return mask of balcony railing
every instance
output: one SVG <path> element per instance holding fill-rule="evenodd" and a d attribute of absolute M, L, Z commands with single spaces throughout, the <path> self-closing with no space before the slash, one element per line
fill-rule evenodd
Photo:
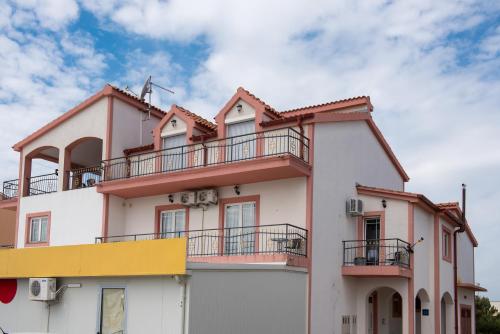
<path fill-rule="evenodd" d="M 187 145 L 151 152 L 112 159 L 103 161 L 104 181 L 114 180 L 135 177 L 178 171 L 189 169 L 230 163 L 266 157 L 286 155 L 291 155 L 308 163 L 309 153 L 309 139 L 292 128 L 281 129 L 261 132 L 231 137 L 219 140 L 208 141 L 203 143 Z"/>
<path fill-rule="evenodd" d="M 0 250 L 5 249 L 10 249 L 14 248 L 14 245 L 12 244 L 0 244 Z"/>
<path fill-rule="evenodd" d="M 68 189 L 70 190 L 83 188 L 92 187 L 101 182 L 102 176 L 102 170 L 101 166 L 93 166 L 95 167 L 90 167 L 75 169 L 66 172 L 68 176 Z"/>
<path fill-rule="evenodd" d="M 29 185 L 27 196 L 31 196 L 45 194 L 57 192 L 58 186 L 58 172 L 56 171 L 55 173 L 42 175 L 38 176 L 30 177 L 26 178 Z"/>
<path fill-rule="evenodd" d="M 287 254 L 301 256 L 307 256 L 307 230 L 290 224 L 278 224 L 274 225 L 266 225 L 231 228 L 195 230 L 171 232 L 127 235 L 103 237 L 96 237 L 95 243 L 147 240 L 182 237 L 188 237 L 187 250 L 188 256 L 198 257 L 207 256 L 225 256 L 240 255 L 263 254 Z"/>
<path fill-rule="evenodd" d="M 355 240 L 343 241 L 343 266 L 355 266 L 359 265 L 364 266 L 368 265 L 373 266 L 383 266 L 396 265 L 402 267 L 409 268 L 410 262 L 411 247 L 410 244 L 400 239 L 395 238 L 391 239 L 361 240 Z"/>
<path fill-rule="evenodd" d="M 12 180 L 6 181 L 3 182 L 2 193 L 3 196 L 0 197 L 0 200 L 4 199 L 8 199 L 15 198 L 18 196 L 19 181 L 17 178 L 16 180 Z"/>

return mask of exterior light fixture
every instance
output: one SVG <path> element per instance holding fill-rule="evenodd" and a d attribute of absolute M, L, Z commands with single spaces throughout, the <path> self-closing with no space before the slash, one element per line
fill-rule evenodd
<path fill-rule="evenodd" d="M 383 208 L 386 208 L 387 206 L 387 202 L 385 198 L 384 200 L 383 198 L 382 203 Z"/>
<path fill-rule="evenodd" d="M 242 110 L 242 106 L 243 108 L 242 104 L 238 104 L 236 107 L 239 114 Z"/>
<path fill-rule="evenodd" d="M 169 202 L 172 203 L 174 202 L 174 196 L 171 194 L 169 194 L 168 197 Z"/>
<path fill-rule="evenodd" d="M 171 122 L 172 127 L 174 127 L 175 128 L 177 124 L 177 123 L 176 119 L 172 119 Z"/>
<path fill-rule="evenodd" d="M 241 191 L 240 192 L 240 187 L 239 185 L 235 185 L 233 189 L 235 190 L 233 191 L 237 194 L 235 195 L 240 195 Z"/>

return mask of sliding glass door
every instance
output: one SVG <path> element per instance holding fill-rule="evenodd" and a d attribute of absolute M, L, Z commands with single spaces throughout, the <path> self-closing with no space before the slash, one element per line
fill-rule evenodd
<path fill-rule="evenodd" d="M 225 207 L 224 252 L 227 255 L 247 254 L 254 253 L 255 249 L 255 235 L 256 213 L 256 202 L 248 202 L 244 203 L 227 204 Z"/>

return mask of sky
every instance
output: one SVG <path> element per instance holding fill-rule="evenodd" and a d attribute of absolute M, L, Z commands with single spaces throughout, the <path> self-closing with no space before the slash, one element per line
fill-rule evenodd
<path fill-rule="evenodd" d="M 15 143 L 102 88 L 107 82 L 138 92 L 147 76 L 152 75 L 154 82 L 175 91 L 174 95 L 155 92 L 154 102 L 167 110 L 174 102 L 211 120 L 240 85 L 280 110 L 368 94 L 374 106 L 373 117 L 411 178 L 405 190 L 426 194 L 434 202 L 459 201 L 462 182 L 467 184 L 468 194 L 467 217 L 480 244 L 476 251 L 476 281 L 490 290 L 486 295 L 500 301 L 500 253 L 497 246 L 500 235 L 500 214 L 494 210 L 500 201 L 500 1 L 449 0 L 361 1 L 352 0 L 280 1 L 258 0 L 251 1 L 131 0 L 0 0 L 0 181 L 17 178 L 19 156 L 10 148 Z"/>

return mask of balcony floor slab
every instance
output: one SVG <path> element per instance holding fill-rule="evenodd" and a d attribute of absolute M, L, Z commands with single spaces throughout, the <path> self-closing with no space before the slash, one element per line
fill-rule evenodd
<path fill-rule="evenodd" d="M 393 266 L 365 266 L 362 265 L 358 266 L 342 266 L 342 275 L 345 276 L 372 278 L 389 277 L 394 277 L 409 278 L 413 275 L 410 269 L 398 266 L 397 265 Z"/>

